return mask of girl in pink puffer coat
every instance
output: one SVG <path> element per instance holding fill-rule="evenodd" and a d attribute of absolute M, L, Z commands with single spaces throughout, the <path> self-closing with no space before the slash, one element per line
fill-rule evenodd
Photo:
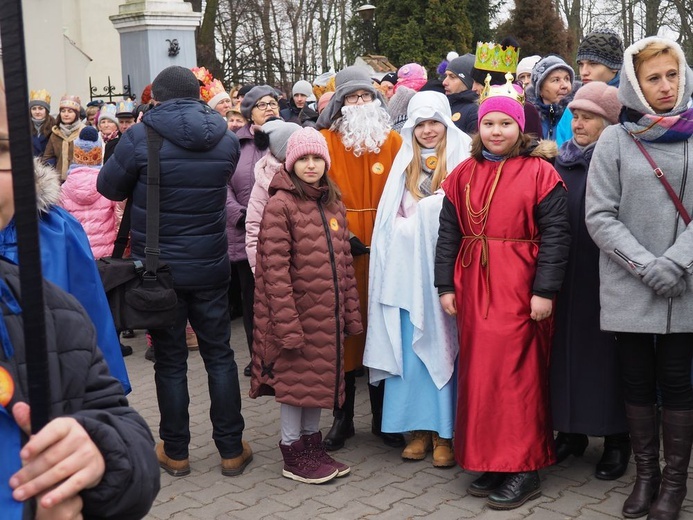
<path fill-rule="evenodd" d="M 60 204 L 80 222 L 88 237 L 91 248 L 95 258 L 99 258 L 111 255 L 117 233 L 116 202 L 107 199 L 97 192 L 96 182 L 102 161 L 102 144 L 97 131 L 92 127 L 85 127 L 80 133 L 79 138 L 74 141 L 74 157 L 67 174 L 67 180 L 62 184 Z"/>

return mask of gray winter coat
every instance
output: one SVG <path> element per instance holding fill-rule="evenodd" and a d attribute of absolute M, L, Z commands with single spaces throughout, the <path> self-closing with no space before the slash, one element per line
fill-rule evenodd
<path fill-rule="evenodd" d="M 600 250 L 600 278 L 601 328 L 608 331 L 663 334 L 693 332 L 693 224 L 686 227 L 669 196 L 643 155 L 622 126 L 614 125 L 605 129 L 598 142 L 589 168 L 586 195 L 586 224 L 590 234 Z M 693 136 L 686 141 L 665 143 L 642 142 L 680 197 L 688 212 L 693 214 Z M 662 298 L 640 280 L 646 265 L 661 256 L 665 256 L 686 270 L 687 289 L 681 297 Z M 633 67 L 633 54 L 626 52 L 618 96 L 625 107 L 644 113 L 654 114 L 639 90 Z M 686 83 L 679 95 L 677 109 L 687 104 L 693 91 L 693 71 L 684 65 Z"/>

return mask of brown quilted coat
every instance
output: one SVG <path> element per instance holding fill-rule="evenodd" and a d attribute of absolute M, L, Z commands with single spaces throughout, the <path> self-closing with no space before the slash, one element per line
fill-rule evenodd
<path fill-rule="evenodd" d="M 344 398 L 343 342 L 345 334 L 352 335 L 363 332 L 344 207 L 341 202 L 326 205 L 322 200 L 326 187 L 316 188 L 303 184 L 308 200 L 303 200 L 296 195 L 294 184 L 284 170 L 275 175 L 269 190 L 271 197 L 264 211 L 258 241 L 255 277 L 254 334 L 250 396 L 275 395 L 278 402 L 301 407 L 331 408 L 342 405 Z"/>

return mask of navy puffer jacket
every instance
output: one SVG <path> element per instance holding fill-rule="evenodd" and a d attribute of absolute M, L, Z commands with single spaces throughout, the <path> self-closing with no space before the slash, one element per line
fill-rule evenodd
<path fill-rule="evenodd" d="M 123 135 L 113 155 L 100 171 L 97 184 L 98 191 L 110 200 L 123 200 L 132 194 L 133 200 L 131 233 L 133 258 L 144 258 L 146 227 L 147 134 L 145 125 L 150 126 L 165 138 L 160 153 L 160 239 L 161 259 L 172 267 L 175 286 L 180 289 L 212 288 L 226 282 L 230 274 L 227 250 L 225 203 L 227 195 L 227 182 L 237 166 L 240 151 L 238 138 L 227 129 L 226 122 L 205 103 L 192 99 L 175 99 L 163 103 L 145 113 L 142 124 L 136 124 Z"/>

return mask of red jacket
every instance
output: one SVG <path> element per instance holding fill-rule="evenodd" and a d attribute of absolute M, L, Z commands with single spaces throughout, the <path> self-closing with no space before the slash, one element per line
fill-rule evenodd
<path fill-rule="evenodd" d="M 323 201 L 325 189 L 302 184 L 308 200 L 300 199 L 287 172 L 276 173 L 269 190 L 271 197 L 265 208 L 258 239 L 255 281 L 253 365 L 250 396 L 275 395 L 278 402 L 304 407 L 332 408 L 343 404 L 344 394 L 343 342 L 345 334 L 353 335 L 363 332 L 361 320 L 344 207 L 341 202 L 327 204 Z"/>

